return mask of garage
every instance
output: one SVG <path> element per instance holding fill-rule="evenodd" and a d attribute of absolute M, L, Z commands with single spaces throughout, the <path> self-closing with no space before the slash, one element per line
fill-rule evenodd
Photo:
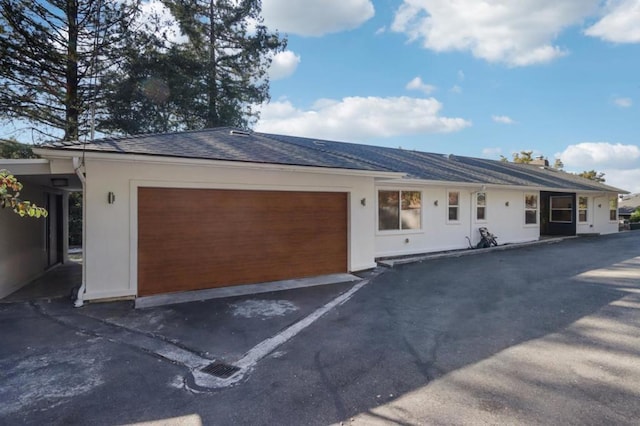
<path fill-rule="evenodd" d="M 347 208 L 348 194 L 341 192 L 305 192 L 139 187 L 138 192 L 138 296 L 213 288 L 347 272 Z"/>

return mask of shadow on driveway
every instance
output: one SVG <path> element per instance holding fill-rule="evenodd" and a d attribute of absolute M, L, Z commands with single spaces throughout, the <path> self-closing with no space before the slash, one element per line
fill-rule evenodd
<path fill-rule="evenodd" d="M 143 363 L 145 355 L 119 344 L 64 331 L 65 340 L 56 343 L 52 324 L 44 326 L 47 336 L 32 330 L 44 320 L 30 317 L 29 305 L 0 305 L 6 344 L 0 351 L 4 371 L 31 371 L 39 357 L 20 355 L 24 347 L 39 348 L 37 354 L 63 353 L 77 346 L 78 358 L 69 360 L 69 379 L 87 385 L 81 396 L 66 396 L 55 400 L 19 398 L 19 411 L 0 413 L 0 424 L 20 412 L 19 421 L 34 424 L 60 424 L 71 415 L 79 423 L 118 424 L 194 416 L 204 424 L 236 425 L 241 424 L 328 424 L 346 422 L 357 424 L 635 424 L 640 415 L 640 311 L 640 232 L 569 240 L 562 243 L 491 252 L 475 256 L 432 260 L 391 269 L 374 279 L 344 304 L 340 305 L 261 361 L 246 380 L 233 387 L 192 395 L 173 380 L 185 371 L 168 362 Z M 157 335 L 197 351 L 234 360 L 255 341 L 282 329 L 353 284 L 341 288 L 330 286 L 259 295 L 266 304 L 245 304 L 252 296 L 134 311 L 127 304 L 93 305 L 60 313 L 54 302 L 42 306 L 51 315 L 65 315 L 120 324 L 142 334 Z M 54 371 L 47 363 L 24 383 L 0 378 L 0 388 L 11 389 L 4 397 L 21 398 Z M 286 314 L 261 316 L 257 313 L 268 306 Z M 14 322 L 20 335 L 12 335 L 10 321 Z M 288 310 L 289 301 L 299 310 Z"/>

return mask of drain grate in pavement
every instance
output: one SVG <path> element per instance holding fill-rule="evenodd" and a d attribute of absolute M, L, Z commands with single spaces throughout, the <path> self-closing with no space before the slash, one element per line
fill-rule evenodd
<path fill-rule="evenodd" d="M 210 364 L 202 369 L 201 371 L 216 377 L 223 378 L 228 378 L 232 376 L 241 369 L 238 367 L 220 362 L 215 362 Z"/>

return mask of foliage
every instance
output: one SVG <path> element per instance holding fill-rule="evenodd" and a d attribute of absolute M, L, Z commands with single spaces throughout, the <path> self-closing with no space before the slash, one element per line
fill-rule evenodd
<path fill-rule="evenodd" d="M 513 161 L 514 163 L 527 164 L 531 163 L 533 160 L 533 156 L 532 158 L 533 151 L 522 151 L 519 153 L 514 153 L 513 156 Z"/>
<path fill-rule="evenodd" d="M 14 140 L 0 140 L 0 158 L 12 159 L 35 158 L 39 157 L 35 154 L 34 154 L 30 145 L 20 143 Z"/>
<path fill-rule="evenodd" d="M 159 41 L 146 34 L 135 34 L 129 46 L 123 52 L 123 60 L 118 69 L 108 72 L 103 81 L 108 94 L 105 98 L 105 107 L 108 113 L 99 123 L 98 128 L 101 132 L 131 134 L 150 133 L 162 133 L 190 129 L 196 129 L 204 127 L 203 115 L 207 114 L 203 104 L 194 102 L 203 90 L 196 82 L 203 73 L 203 66 L 192 52 L 180 46 L 173 46 L 165 50 L 157 45 Z M 145 43 L 157 46 L 144 49 L 136 48 Z"/>
<path fill-rule="evenodd" d="M 512 158 L 512 162 L 515 163 L 524 164 L 528 164 L 532 162 L 533 160 L 533 156 L 532 158 L 533 151 L 522 151 L 519 153 L 513 153 Z M 500 161 L 503 162 L 509 162 L 508 158 L 502 155 L 500 155 Z"/>
<path fill-rule="evenodd" d="M 95 0 L 0 0 L 0 116 L 7 120 L 20 119 L 31 123 L 43 138 L 59 137 L 63 133 L 63 140 L 75 140 L 90 131 L 91 103 L 100 103 L 99 76 L 113 65 L 122 46 L 123 34 L 127 33 L 129 24 L 135 15 L 136 3 Z"/>
<path fill-rule="evenodd" d="M 636 223 L 640 222 L 640 207 L 638 207 L 630 216 L 629 222 Z"/>
<path fill-rule="evenodd" d="M 578 173 L 578 176 L 598 182 L 603 183 L 605 182 L 604 176 L 605 174 L 601 172 L 598 172 L 594 170 L 589 170 L 591 171 L 584 171 L 580 173 Z"/>
<path fill-rule="evenodd" d="M 8 170 L 2 169 L 0 172 L 0 208 L 11 208 L 14 212 L 22 217 L 26 216 L 39 218 L 41 217 L 45 217 L 49 214 L 46 209 L 39 207 L 34 203 L 19 198 L 23 185 Z"/>
<path fill-rule="evenodd" d="M 82 192 L 74 192 L 69 194 L 69 246 L 82 246 Z"/>
<path fill-rule="evenodd" d="M 562 171 L 564 168 L 564 164 L 561 160 L 560 158 L 556 158 L 554 162 L 553 167 L 554 169 Z"/>
<path fill-rule="evenodd" d="M 105 78 L 108 116 L 100 125 L 105 131 L 132 134 L 147 132 L 162 132 L 225 126 L 248 128 L 259 116 L 254 107 L 269 100 L 269 83 L 267 73 L 272 57 L 286 47 L 286 39 L 268 31 L 262 23 L 260 0 L 162 0 L 174 17 L 186 39 L 183 43 L 173 42 L 163 36 L 162 23 L 158 21 L 156 32 L 129 35 L 139 41 L 127 43 L 133 47 L 124 49 L 119 67 L 111 71 Z"/>

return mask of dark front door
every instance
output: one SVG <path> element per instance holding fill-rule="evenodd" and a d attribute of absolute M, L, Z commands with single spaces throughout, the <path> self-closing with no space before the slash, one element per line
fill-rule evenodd
<path fill-rule="evenodd" d="M 550 192 L 541 192 L 541 235 L 560 236 L 569 236 L 576 235 L 576 193 Z"/>

